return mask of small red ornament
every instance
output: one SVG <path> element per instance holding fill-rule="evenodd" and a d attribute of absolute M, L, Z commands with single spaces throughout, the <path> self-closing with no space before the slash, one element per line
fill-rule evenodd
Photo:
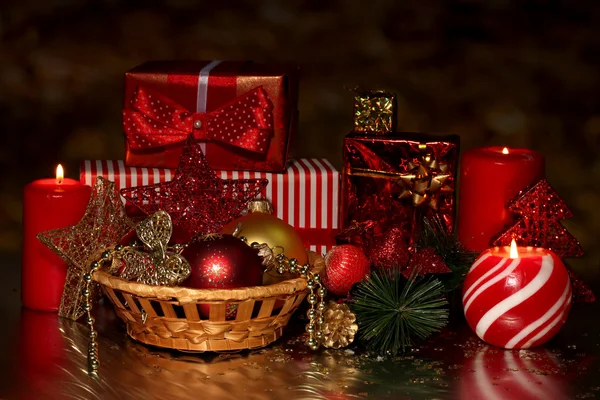
<path fill-rule="evenodd" d="M 509 349 L 520 349 L 538 346 L 546 342 L 556 334 L 565 322 L 571 306 L 572 296 L 571 285 L 568 272 L 560 258 L 552 252 L 541 248 L 519 247 L 517 256 L 511 255 L 508 247 L 496 248 L 485 251 L 474 263 L 465 279 L 462 299 L 465 317 L 469 325 L 483 341 L 496 346 Z"/>
<path fill-rule="evenodd" d="M 409 249 L 405 239 L 406 235 L 401 229 L 394 227 L 383 233 L 377 234 L 372 240 L 368 248 L 367 253 L 368 258 L 374 267 L 382 269 L 395 269 L 402 270 L 407 264 L 410 257 Z"/>
<path fill-rule="evenodd" d="M 413 254 L 407 267 L 402 272 L 403 275 L 408 278 L 414 269 L 418 269 L 417 275 L 422 276 L 428 274 L 453 273 L 444 262 L 441 256 L 436 253 L 434 248 L 428 247 L 420 250 Z"/>
<path fill-rule="evenodd" d="M 261 285 L 263 272 L 262 260 L 258 255 L 258 251 L 246 244 L 241 240 L 231 235 L 224 234 L 220 235 L 209 235 L 197 239 L 190 243 L 181 255 L 187 260 L 191 267 L 190 277 L 181 285 L 201 289 L 211 288 L 228 289 L 240 287 Z"/>
<path fill-rule="evenodd" d="M 370 262 L 359 247 L 347 244 L 341 245 L 335 247 L 326 254 L 325 259 L 326 269 L 324 279 L 324 283 L 327 289 L 331 292 L 338 295 L 347 295 L 354 284 L 363 280 L 368 273 L 370 268 Z"/>
<path fill-rule="evenodd" d="M 260 193 L 269 182 L 265 179 L 220 179 L 210 167 L 206 161 L 201 149 L 201 145 L 190 138 L 183 150 L 175 176 L 171 181 L 152 185 L 121 189 L 121 195 L 149 215 L 159 210 L 168 211 L 174 224 L 188 232 L 191 238 L 202 234 L 218 232 L 224 225 L 240 215 L 246 204 Z"/>

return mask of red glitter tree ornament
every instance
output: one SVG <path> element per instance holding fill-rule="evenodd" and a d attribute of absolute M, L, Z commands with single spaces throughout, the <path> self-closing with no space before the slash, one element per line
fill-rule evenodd
<path fill-rule="evenodd" d="M 493 246 L 508 246 L 514 237 L 518 245 L 539 247 L 551 250 L 561 258 L 570 257 L 579 257 L 583 255 L 583 250 L 576 238 L 571 235 L 558 220 L 571 218 L 573 214 L 562 199 L 550 184 L 544 178 L 531 187 L 523 191 L 507 205 L 509 211 L 520 216 L 519 220 L 491 241 Z"/>
<path fill-rule="evenodd" d="M 175 226 L 184 230 L 188 233 L 188 240 L 203 234 L 218 232 L 223 226 L 240 215 L 248 202 L 256 197 L 266 186 L 268 182 L 266 179 L 220 179 L 207 163 L 201 149 L 201 144 L 189 139 L 184 148 L 173 180 L 153 185 L 122 189 L 120 194 L 146 214 L 151 214 L 161 209 L 169 213 Z"/>
<path fill-rule="evenodd" d="M 561 258 L 572 257 L 579 257 L 583 255 L 583 250 L 577 239 L 569 233 L 569 232 L 558 220 L 571 218 L 573 214 L 564 201 L 546 179 L 542 179 L 527 189 L 520 192 L 516 197 L 507 204 L 508 210 L 522 217 L 519 220 L 495 237 L 490 243 L 494 246 L 508 246 L 513 238 L 522 246 L 530 246 L 546 248 L 551 250 Z M 574 301 L 588 303 L 595 302 L 595 296 L 591 288 L 572 271 L 568 269 L 572 284 Z"/>

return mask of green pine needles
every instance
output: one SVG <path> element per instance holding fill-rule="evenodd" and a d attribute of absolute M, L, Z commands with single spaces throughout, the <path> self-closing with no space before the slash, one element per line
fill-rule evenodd
<path fill-rule="evenodd" d="M 416 271 L 407 279 L 397 271 L 391 272 L 373 271 L 368 278 L 356 286 L 354 294 L 354 299 L 349 305 L 357 317 L 359 328 L 359 336 L 368 349 L 387 354 L 394 355 L 413 346 L 415 338 L 424 339 L 436 332 L 446 325 L 448 318 L 447 302 L 444 296 L 444 286 L 439 280 L 431 278 L 426 279 L 416 277 Z"/>
<path fill-rule="evenodd" d="M 420 234 L 417 243 L 417 248 L 421 249 L 429 247 L 433 248 L 452 272 L 448 274 L 439 274 L 440 281 L 444 284 L 446 291 L 450 292 L 460 287 L 464 281 L 465 277 L 476 258 L 478 253 L 471 252 L 463 248 L 463 247 L 454 235 L 448 232 L 444 220 L 437 214 L 423 219 L 423 230 Z"/>

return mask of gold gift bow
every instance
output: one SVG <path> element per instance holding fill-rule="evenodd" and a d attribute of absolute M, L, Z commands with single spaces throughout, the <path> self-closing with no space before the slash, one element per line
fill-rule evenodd
<path fill-rule="evenodd" d="M 453 188 L 446 183 L 453 175 L 447 172 L 449 168 L 447 163 L 440 163 L 434 156 L 429 153 L 425 153 L 426 149 L 426 145 L 420 143 L 419 148 L 422 154 L 419 162 L 410 161 L 408 165 L 409 169 L 407 173 L 388 172 L 362 168 L 350 168 L 348 174 L 352 176 L 361 176 L 379 179 L 394 179 L 403 189 L 399 197 L 400 199 L 411 198 L 413 206 L 418 207 L 426 204 L 434 210 L 438 210 L 438 202 L 440 193 L 453 191 Z"/>

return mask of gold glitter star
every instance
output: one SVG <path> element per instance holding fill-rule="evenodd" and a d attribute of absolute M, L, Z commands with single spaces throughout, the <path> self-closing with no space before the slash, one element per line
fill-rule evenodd
<path fill-rule="evenodd" d="M 99 252 L 108 247 L 116 245 L 134 226 L 133 222 L 126 216 L 125 210 L 118 191 L 114 183 L 98 176 L 84 215 L 76 225 L 39 233 L 37 238 L 67 262 L 68 270 L 59 311 L 59 316 L 76 320 L 84 314 L 84 300 L 81 292 L 84 287 L 83 276 L 89 269 L 89 264 L 92 256 L 97 256 Z M 96 284 L 94 290 L 98 290 Z"/>

